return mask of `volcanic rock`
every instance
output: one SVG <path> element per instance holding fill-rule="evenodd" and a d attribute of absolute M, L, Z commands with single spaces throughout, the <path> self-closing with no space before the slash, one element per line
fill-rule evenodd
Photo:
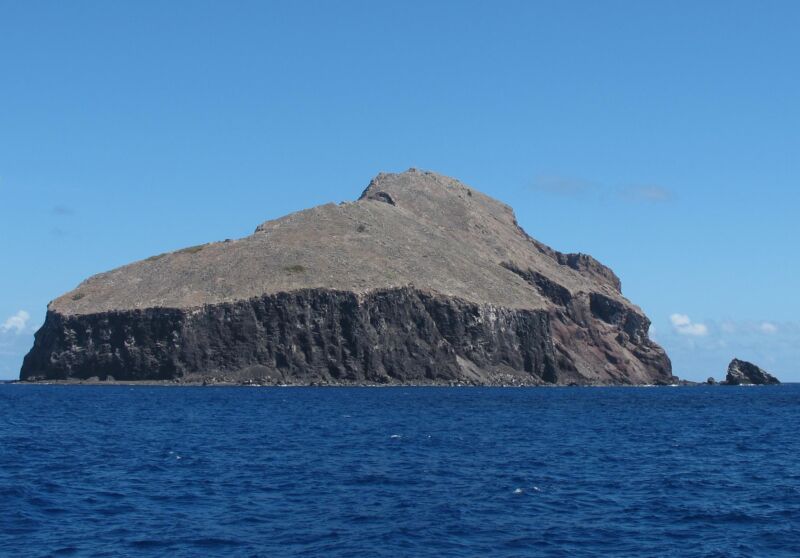
<path fill-rule="evenodd" d="M 356 202 L 323 205 L 260 224 L 249 237 L 197 246 L 155 256 L 93 277 L 49 304 L 46 318 L 21 369 L 21 380 L 63 380 L 112 377 L 119 381 L 231 382 L 305 384 L 664 384 L 673 382 L 670 362 L 662 348 L 648 338 L 649 318 L 621 294 L 621 282 L 611 270 L 586 254 L 562 254 L 528 236 L 519 226 L 510 207 L 448 177 L 413 169 L 402 173 L 377 175 Z"/>
<path fill-rule="evenodd" d="M 774 376 L 752 363 L 734 358 L 731 362 L 728 367 L 725 383 L 729 385 L 739 385 L 746 384 L 763 385 L 780 384 L 780 381 Z"/>

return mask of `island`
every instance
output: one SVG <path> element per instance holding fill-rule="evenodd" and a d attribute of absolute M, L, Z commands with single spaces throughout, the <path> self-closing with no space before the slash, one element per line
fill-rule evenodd
<path fill-rule="evenodd" d="M 88 278 L 74 290 L 52 301 L 19 374 L 22 381 L 99 381 L 313 385 L 415 384 L 420 385 L 631 385 L 675 383 L 666 351 L 648 337 L 650 319 L 622 295 L 620 281 L 613 271 L 587 254 L 558 252 L 525 234 L 510 207 L 456 180 L 432 172 L 414 170 L 375 177 L 357 201 L 318 206 L 263 223 L 248 237 L 195 246 L 158 255 Z"/>
<path fill-rule="evenodd" d="M 777 385 L 781 382 L 774 376 L 753 363 L 735 358 L 729 364 L 724 385 Z"/>

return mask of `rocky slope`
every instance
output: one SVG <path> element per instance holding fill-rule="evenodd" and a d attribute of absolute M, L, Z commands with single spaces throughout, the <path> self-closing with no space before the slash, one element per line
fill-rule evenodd
<path fill-rule="evenodd" d="M 20 377 L 24 380 L 85 379 L 211 381 L 298 383 L 644 384 L 673 382 L 670 362 L 663 350 L 648 338 L 649 319 L 623 296 L 617 275 L 588 255 L 559 253 L 531 238 L 519 227 L 510 207 L 448 177 L 413 169 L 400 174 L 379 174 L 356 202 L 324 205 L 263 223 L 247 238 L 197 246 L 153 257 L 93 277 L 49 304 L 46 320 L 24 362 Z"/>

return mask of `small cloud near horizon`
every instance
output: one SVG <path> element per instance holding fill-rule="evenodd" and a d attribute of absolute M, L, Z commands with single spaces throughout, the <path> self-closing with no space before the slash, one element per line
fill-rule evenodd
<path fill-rule="evenodd" d="M 56 215 L 63 216 L 69 216 L 74 215 L 75 211 L 71 208 L 67 206 L 59 204 L 52 208 L 52 213 Z"/>
<path fill-rule="evenodd" d="M 650 184 L 636 185 L 625 188 L 614 188 L 586 180 L 554 175 L 540 176 L 533 180 L 531 190 L 566 197 L 592 197 L 603 198 L 616 195 L 620 198 L 632 202 L 653 203 L 662 203 L 672 201 L 675 197 L 673 191 L 663 187 Z"/>
<path fill-rule="evenodd" d="M 5 333 L 13 331 L 17 334 L 21 334 L 25 329 L 30 319 L 30 315 L 26 310 L 21 310 L 7 319 L 5 321 L 0 327 L 0 332 Z"/>
<path fill-rule="evenodd" d="M 760 331 L 767 334 L 773 334 L 778 332 L 778 328 L 775 324 L 768 322 L 762 322 L 759 327 Z"/>
<path fill-rule="evenodd" d="M 654 185 L 642 185 L 627 188 L 621 191 L 621 195 L 626 199 L 630 201 L 635 201 L 653 203 L 659 203 L 668 202 L 674 199 L 674 195 L 672 191 L 663 187 Z"/>
<path fill-rule="evenodd" d="M 535 179 L 532 184 L 532 189 L 543 192 L 559 195 L 572 197 L 586 194 L 596 190 L 595 185 L 589 182 L 583 180 L 571 178 L 555 176 L 540 176 Z"/>
<path fill-rule="evenodd" d="M 704 336 L 708 334 L 708 328 L 705 324 L 693 322 L 688 315 L 676 313 L 670 315 L 670 321 L 673 327 L 674 331 L 682 335 L 695 336 Z"/>

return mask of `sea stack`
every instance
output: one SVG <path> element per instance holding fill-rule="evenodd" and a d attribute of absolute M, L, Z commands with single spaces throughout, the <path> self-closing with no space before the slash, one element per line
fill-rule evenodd
<path fill-rule="evenodd" d="M 752 363 L 734 358 L 731 362 L 728 367 L 725 384 L 730 385 L 740 385 L 744 384 L 761 385 L 769 385 L 780 384 L 780 381 L 774 376 Z"/>
<path fill-rule="evenodd" d="M 19 374 L 22 380 L 98 380 L 310 384 L 464 384 L 484 385 L 593 384 L 661 384 L 674 382 L 667 354 L 648 337 L 649 318 L 622 295 L 620 281 L 610 269 L 588 255 L 560 253 L 528 236 L 519 226 L 510 207 L 452 178 L 413 169 L 399 174 L 378 174 L 356 202 L 323 205 L 260 224 L 249 237 L 202 245 L 155 256 L 93 277 L 49 304 L 46 318 Z"/>

